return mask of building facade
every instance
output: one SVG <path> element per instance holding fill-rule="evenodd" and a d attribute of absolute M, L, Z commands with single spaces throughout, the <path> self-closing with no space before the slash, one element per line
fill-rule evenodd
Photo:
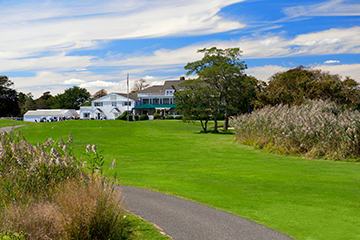
<path fill-rule="evenodd" d="M 93 101 L 92 102 L 91 106 L 80 106 L 80 119 L 92 119 L 97 120 L 104 119 L 115 119 L 119 116 L 125 111 L 129 110 L 130 112 L 136 105 L 136 101 L 132 95 L 128 102 L 126 94 L 116 93 L 111 93 Z"/>
<path fill-rule="evenodd" d="M 147 88 L 138 92 L 137 95 L 138 102 L 137 106 L 133 110 L 134 114 L 153 114 L 157 110 L 164 113 L 166 112 L 170 114 L 175 114 L 176 105 L 174 105 L 175 99 L 173 94 L 177 91 L 181 91 L 185 88 L 179 85 L 186 80 L 184 77 L 181 77 L 180 80 L 168 80 L 164 82 L 164 85 L 155 85 Z"/>
<path fill-rule="evenodd" d="M 178 85 L 185 81 L 184 76 L 178 80 L 168 80 L 164 82 L 164 85 L 154 85 L 135 93 L 129 95 L 129 101 L 126 94 L 120 93 L 111 93 L 101 98 L 94 100 L 91 106 L 80 106 L 80 119 L 115 119 L 129 109 L 129 111 L 136 115 L 146 114 L 151 115 L 157 111 L 164 115 L 166 113 L 171 114 L 175 114 L 176 105 L 174 105 L 175 100 L 174 97 L 174 92 L 183 90 L 184 88 Z"/>

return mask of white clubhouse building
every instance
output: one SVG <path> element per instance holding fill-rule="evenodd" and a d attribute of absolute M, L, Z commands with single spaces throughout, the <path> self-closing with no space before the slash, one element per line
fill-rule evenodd
<path fill-rule="evenodd" d="M 186 80 L 183 76 L 179 80 L 168 80 L 164 82 L 164 85 L 155 85 L 147 88 L 136 93 L 130 94 L 128 100 L 127 94 L 121 93 L 111 93 L 98 99 L 92 101 L 91 106 L 81 106 L 79 111 L 64 109 L 58 109 L 54 110 L 48 109 L 29 110 L 24 116 L 24 121 L 38 121 L 44 118 L 48 119 L 73 118 L 100 120 L 100 119 L 107 120 L 115 119 L 127 110 L 137 115 L 146 114 L 152 115 L 156 111 L 164 113 L 175 114 L 176 105 L 174 105 L 175 100 L 174 95 L 175 91 L 180 91 L 185 88 L 178 85 Z"/>

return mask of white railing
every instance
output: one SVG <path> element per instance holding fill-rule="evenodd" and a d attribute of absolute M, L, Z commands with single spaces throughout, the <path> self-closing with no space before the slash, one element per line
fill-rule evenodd
<path fill-rule="evenodd" d="M 165 97 L 168 96 L 173 96 L 173 93 L 168 94 L 160 93 L 140 93 L 139 92 L 138 97 L 144 97 L 159 96 Z"/>

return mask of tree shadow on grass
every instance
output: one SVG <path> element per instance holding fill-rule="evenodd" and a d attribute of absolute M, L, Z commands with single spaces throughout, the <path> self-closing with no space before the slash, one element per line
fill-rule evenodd
<path fill-rule="evenodd" d="M 218 129 L 218 131 L 216 132 L 213 130 L 204 131 L 202 130 L 198 132 L 193 132 L 196 134 L 214 134 L 229 135 L 233 135 L 236 133 L 232 130 L 228 130 Z"/>

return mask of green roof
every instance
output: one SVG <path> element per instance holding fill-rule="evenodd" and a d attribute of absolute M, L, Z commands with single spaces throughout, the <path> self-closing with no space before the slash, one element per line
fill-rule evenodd
<path fill-rule="evenodd" d="M 177 106 L 173 104 L 145 104 L 143 105 L 139 105 L 141 106 L 134 107 L 134 109 L 166 109 L 177 108 Z"/>

